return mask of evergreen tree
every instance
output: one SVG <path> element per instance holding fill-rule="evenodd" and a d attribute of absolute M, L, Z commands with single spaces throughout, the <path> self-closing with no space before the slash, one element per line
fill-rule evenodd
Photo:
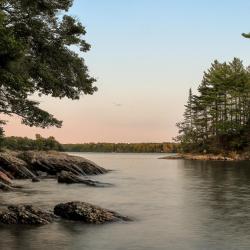
<path fill-rule="evenodd" d="M 203 152 L 204 150 L 213 152 L 223 150 L 242 150 L 250 145 L 249 137 L 250 101 L 250 74 L 249 69 L 244 67 L 241 60 L 234 58 L 232 62 L 226 63 L 221 63 L 214 61 L 208 71 L 205 72 L 201 83 L 198 89 L 198 95 L 192 97 L 192 105 L 190 105 L 190 91 L 188 101 L 184 115 L 184 122 L 178 124 L 179 130 L 179 135 L 176 139 L 181 142 L 183 149 L 187 151 L 193 150 Z"/>

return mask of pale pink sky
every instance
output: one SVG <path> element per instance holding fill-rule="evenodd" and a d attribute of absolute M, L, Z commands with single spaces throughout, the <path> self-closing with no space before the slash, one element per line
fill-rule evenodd
<path fill-rule="evenodd" d="M 41 99 L 41 106 L 48 110 L 58 118 L 63 120 L 63 127 L 59 129 L 57 128 L 41 129 L 33 127 L 31 128 L 20 124 L 20 119 L 16 117 L 10 118 L 6 130 L 6 135 L 34 137 L 35 134 L 38 133 L 46 137 L 52 135 L 61 142 L 65 143 L 88 142 L 156 142 L 169 141 L 176 132 L 174 121 L 176 120 L 180 111 L 175 113 L 175 97 L 165 99 L 165 94 L 157 93 L 157 97 L 154 93 L 146 93 L 142 90 L 131 94 L 116 90 L 115 97 L 110 93 L 104 94 L 100 88 L 99 92 L 92 96 L 85 96 L 80 101 L 60 100 L 46 97 Z M 173 102 L 171 106 L 165 104 Z"/>
<path fill-rule="evenodd" d="M 241 33 L 250 31 L 248 11 L 250 7 L 250 2 L 246 0 L 232 1 L 220 1 L 216 0 L 206 1 L 168 1 L 164 0 L 152 1 L 143 0 L 133 1 L 95 1 L 75 0 L 70 13 L 78 18 L 86 27 L 87 32 L 86 39 L 92 46 L 91 51 L 84 55 L 91 74 L 97 79 L 96 85 L 100 90 L 92 96 L 83 96 L 80 101 L 60 100 L 45 97 L 41 98 L 41 106 L 64 121 L 62 129 L 53 128 L 45 129 L 31 128 L 20 125 L 18 118 L 10 119 L 8 124 L 5 128 L 7 136 L 13 135 L 33 137 L 37 132 L 46 137 L 52 135 L 62 142 L 158 142 L 169 141 L 178 133 L 175 124 L 181 119 L 189 88 L 196 89 L 202 79 L 203 71 L 207 69 L 213 60 L 227 61 L 236 56 L 242 59 L 246 66 L 250 64 L 249 56 L 250 46 L 249 40 L 242 38 Z"/>

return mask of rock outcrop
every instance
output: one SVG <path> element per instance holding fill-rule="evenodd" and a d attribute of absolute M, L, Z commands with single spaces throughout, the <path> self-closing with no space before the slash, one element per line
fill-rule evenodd
<path fill-rule="evenodd" d="M 13 178 L 20 179 L 32 178 L 36 176 L 28 169 L 29 165 L 24 161 L 18 157 L 16 153 L 12 152 L 13 153 L 5 152 L 1 152 L 0 155 L 0 166 L 4 171 L 9 173 L 10 176 L 13 176 Z"/>
<path fill-rule="evenodd" d="M 107 172 L 107 170 L 99 166 L 93 162 L 86 159 L 82 157 L 67 155 L 69 154 L 57 152 L 33 151 L 23 152 L 18 154 L 18 158 L 22 159 L 24 161 L 28 164 L 29 168 L 33 173 L 44 172 L 50 175 L 55 175 L 61 171 L 65 171 L 73 173 L 77 175 L 92 175 L 103 174 Z"/>
<path fill-rule="evenodd" d="M 55 214 L 65 219 L 77 221 L 81 221 L 87 223 L 98 224 L 102 224 L 107 222 L 124 221 L 130 221 L 129 217 L 123 216 L 113 211 L 109 210 L 83 202 L 76 201 L 74 202 L 62 203 L 55 206 L 54 211 Z"/>
<path fill-rule="evenodd" d="M 107 172 L 107 170 L 99 166 L 93 162 L 81 157 L 68 155 L 68 154 L 57 152 L 34 151 L 18 152 L 0 152 L 0 180 L 5 184 L 10 184 L 5 182 L 8 177 L 8 181 L 11 179 L 31 179 L 35 182 L 40 180 L 37 178 L 55 178 L 60 172 L 65 171 L 74 174 L 76 177 L 81 176 L 103 174 Z M 85 183 L 90 185 L 94 184 L 90 180 Z M 1 179 L 4 178 L 4 181 Z"/>
<path fill-rule="evenodd" d="M 61 171 L 63 172 L 59 173 L 57 177 L 58 183 L 72 184 L 77 183 L 81 183 L 89 186 L 100 187 L 104 187 L 111 186 L 111 184 L 107 183 L 103 183 L 98 181 L 94 181 L 89 179 L 85 179 L 87 178 L 83 176 L 79 176 L 74 174 L 70 172 L 65 171 Z"/>
<path fill-rule="evenodd" d="M 0 223 L 7 224 L 18 224 L 37 225 L 44 225 L 52 222 L 55 217 L 53 213 L 34 208 L 33 206 L 29 205 L 18 205 L 16 206 L 9 206 L 7 210 L 0 211 Z"/>

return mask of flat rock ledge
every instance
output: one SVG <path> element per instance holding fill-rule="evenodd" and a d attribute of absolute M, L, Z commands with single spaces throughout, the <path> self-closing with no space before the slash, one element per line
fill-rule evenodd
<path fill-rule="evenodd" d="M 83 176 L 103 174 L 109 171 L 99 166 L 93 162 L 82 157 L 76 156 L 72 156 L 65 153 L 57 152 L 33 151 L 17 152 L 9 151 L 7 152 L 0 152 L 0 189 L 4 190 L 11 189 L 12 179 L 30 179 L 34 182 L 36 182 L 43 178 L 56 178 L 59 173 L 63 172 L 68 172 L 76 176 Z"/>
<path fill-rule="evenodd" d="M 174 155 L 171 155 L 159 158 L 160 159 L 172 159 L 174 160 L 179 159 L 192 160 L 211 161 L 241 161 L 250 160 L 250 155 L 248 154 L 234 154 L 227 156 L 221 154 L 217 155 L 211 154 L 178 154 Z"/>
<path fill-rule="evenodd" d="M 68 220 L 79 221 L 85 222 L 86 223 L 97 224 L 101 224 L 109 222 L 124 221 L 131 221 L 131 219 L 125 216 L 123 216 L 113 211 L 102 208 L 101 207 L 92 205 L 88 203 L 84 202 L 74 201 L 76 202 L 71 202 L 63 203 L 56 205 L 54 209 L 54 212 L 56 215 Z"/>
<path fill-rule="evenodd" d="M 43 225 L 48 224 L 52 222 L 56 216 L 52 213 L 50 212 L 37 209 L 30 205 L 19 205 L 13 206 L 15 205 L 11 206 L 8 206 L 8 209 L 1 211 L 0 212 L 0 223 L 5 224 L 12 224 L 33 225 Z"/>
<path fill-rule="evenodd" d="M 18 158 L 24 160 L 28 165 L 28 169 L 38 175 L 41 171 L 49 175 L 55 175 L 62 171 L 66 171 L 71 172 L 77 175 L 94 175 L 103 174 L 107 172 L 107 170 L 99 166 L 93 162 L 89 160 L 82 157 L 69 155 L 65 153 L 53 151 L 46 152 L 44 151 L 28 151 L 17 154 Z"/>

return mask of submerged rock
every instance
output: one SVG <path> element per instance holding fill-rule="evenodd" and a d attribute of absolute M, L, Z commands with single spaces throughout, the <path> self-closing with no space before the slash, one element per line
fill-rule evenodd
<path fill-rule="evenodd" d="M 8 209 L 4 210 L 5 211 L 0 211 L 0 223 L 7 224 L 18 224 L 37 225 L 44 225 L 52 222 L 55 217 L 53 213 L 34 208 L 33 206 L 29 205 L 18 205 L 16 206 L 9 206 Z"/>
<path fill-rule="evenodd" d="M 40 182 L 40 181 L 37 177 L 33 177 L 32 180 L 32 182 Z"/>
<path fill-rule="evenodd" d="M 98 181 L 94 181 L 89 179 L 86 179 L 81 176 L 78 176 L 70 172 L 62 171 L 63 172 L 59 173 L 57 179 L 59 184 L 60 183 L 64 183 L 68 184 L 81 183 L 90 186 L 98 187 L 102 187 L 111 186 L 111 184 L 107 183 L 103 183 Z"/>
<path fill-rule="evenodd" d="M 55 214 L 65 219 L 77 221 L 81 221 L 87 223 L 98 224 L 102 224 L 107 222 L 124 221 L 130 221 L 129 217 L 123 216 L 113 211 L 108 210 L 100 207 L 99 206 L 95 206 L 88 203 L 84 202 L 75 201 L 75 202 L 62 203 L 55 206 L 54 211 Z"/>

